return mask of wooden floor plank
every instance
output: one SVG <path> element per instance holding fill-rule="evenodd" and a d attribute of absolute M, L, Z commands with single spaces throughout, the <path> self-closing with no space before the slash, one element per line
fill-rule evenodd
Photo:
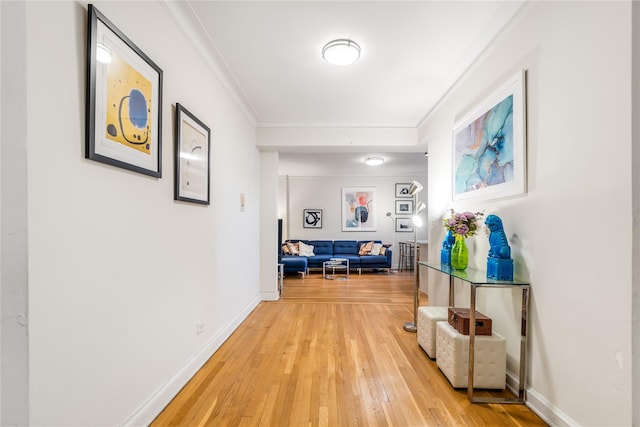
<path fill-rule="evenodd" d="M 544 422 L 524 405 L 470 404 L 465 389 L 453 389 L 433 361 L 417 346 L 416 335 L 403 330 L 402 323 L 413 320 L 413 273 L 367 273 L 351 275 L 348 280 L 325 280 L 321 274 L 313 273 L 303 279 L 298 276 L 285 277 L 282 299 L 275 302 L 262 302 L 153 422 L 152 426 L 502 426 L 545 426 Z M 478 395 L 495 396 L 509 392 L 480 391 Z M 424 296 L 420 305 L 427 305 Z"/>

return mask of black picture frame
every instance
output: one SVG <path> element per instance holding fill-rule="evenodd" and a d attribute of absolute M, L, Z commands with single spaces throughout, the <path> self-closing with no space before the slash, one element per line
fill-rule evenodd
<path fill-rule="evenodd" d="M 158 178 L 162 177 L 162 88 L 163 72 L 154 62 L 95 7 L 89 3 L 88 8 L 88 31 L 86 81 L 86 119 L 85 158 Z M 107 54 L 98 59 L 98 53 Z"/>
<path fill-rule="evenodd" d="M 409 198 L 414 197 L 409 194 L 409 189 L 411 185 L 411 183 L 396 183 L 395 186 L 395 197 L 398 198 Z"/>
<path fill-rule="evenodd" d="M 210 205 L 210 155 L 211 129 L 182 105 L 177 102 L 176 107 L 175 146 L 175 161 L 174 200 L 184 201 L 206 205 Z"/>
<path fill-rule="evenodd" d="M 412 199 L 404 199 L 402 200 L 396 200 L 395 203 L 395 214 L 398 215 L 412 215 L 414 210 L 414 200 Z"/>
<path fill-rule="evenodd" d="M 412 220 L 411 218 L 396 218 L 395 229 L 396 232 L 414 232 Z"/>
<path fill-rule="evenodd" d="M 303 228 L 322 228 L 322 217 L 323 213 L 322 209 L 303 209 Z"/>

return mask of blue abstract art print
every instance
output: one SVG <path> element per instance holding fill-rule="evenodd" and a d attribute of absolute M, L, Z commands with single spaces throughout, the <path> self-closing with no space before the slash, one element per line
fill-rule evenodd
<path fill-rule="evenodd" d="M 462 200 L 471 198 L 490 199 L 511 196 L 524 193 L 526 189 L 526 161 L 525 124 L 526 105 L 525 92 L 525 71 L 521 70 L 496 92 L 477 107 L 454 126 L 453 137 L 453 200 Z"/>

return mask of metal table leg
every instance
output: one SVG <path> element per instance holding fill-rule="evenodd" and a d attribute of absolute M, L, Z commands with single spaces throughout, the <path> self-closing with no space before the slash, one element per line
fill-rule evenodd
<path fill-rule="evenodd" d="M 473 403 L 499 403 L 503 404 L 514 403 L 520 404 L 525 403 L 526 397 L 526 382 L 527 360 L 527 324 L 528 308 L 529 288 L 522 288 L 521 332 L 519 381 L 517 397 L 512 398 L 492 397 L 478 397 L 474 396 L 474 388 L 473 384 L 474 380 L 474 356 L 475 332 L 476 285 L 470 284 L 470 320 L 469 335 L 468 384 L 467 393 L 469 401 Z"/>

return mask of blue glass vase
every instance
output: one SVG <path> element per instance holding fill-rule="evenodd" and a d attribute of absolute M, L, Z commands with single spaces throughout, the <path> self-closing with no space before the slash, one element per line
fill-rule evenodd
<path fill-rule="evenodd" d="M 458 270 L 465 270 L 468 265 L 468 250 L 465 237 L 459 235 L 455 235 L 455 242 L 451 250 L 451 265 L 453 269 Z"/>

